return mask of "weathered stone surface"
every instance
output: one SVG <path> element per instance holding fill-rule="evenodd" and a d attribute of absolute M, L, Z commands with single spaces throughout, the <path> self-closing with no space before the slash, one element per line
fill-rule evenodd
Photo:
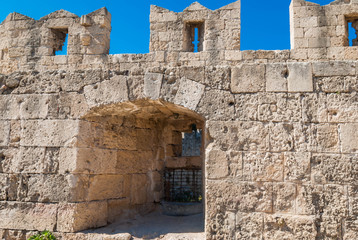
<path fill-rule="evenodd" d="M 231 91 L 234 93 L 257 92 L 259 92 L 264 91 L 265 83 L 265 65 L 261 64 L 244 64 L 237 68 L 233 68 L 232 70 L 231 79 Z"/>
<path fill-rule="evenodd" d="M 84 93 L 87 100 L 89 106 L 98 106 L 96 105 L 107 103 L 107 104 L 112 103 L 126 101 L 128 100 L 128 95 L 127 78 L 123 76 L 116 76 L 112 78 L 114 79 L 104 81 L 100 83 L 93 85 L 84 87 Z M 113 91 L 114 88 L 117 91 Z"/>
<path fill-rule="evenodd" d="M 152 99 L 158 99 L 160 95 L 160 92 L 163 78 L 163 74 L 155 73 L 151 73 L 147 72 L 149 73 L 145 73 L 144 80 L 144 92 L 146 96 Z"/>
<path fill-rule="evenodd" d="M 283 181 L 283 177 L 284 171 L 283 173 L 284 165 L 283 167 L 284 155 L 281 153 L 276 153 L 254 152 L 243 152 L 243 171 L 244 179 L 248 181 L 255 181 L 253 182 L 260 181 Z"/>
<path fill-rule="evenodd" d="M 207 149 L 206 151 L 207 159 L 207 167 L 206 169 L 208 176 L 209 179 L 218 179 L 226 177 L 229 173 L 229 166 L 227 157 L 225 152 L 224 152 L 220 150 L 211 149 Z"/>
<path fill-rule="evenodd" d="M 0 202 L 0 228 L 5 229 L 16 229 L 41 230 L 48 230 L 53 231 L 55 227 L 56 223 L 56 216 L 57 206 L 53 204 L 30 203 L 14 202 Z"/>
<path fill-rule="evenodd" d="M 288 91 L 291 92 L 313 92 L 313 88 L 312 67 L 310 63 L 288 63 L 288 75 L 287 79 L 288 83 Z"/>
<path fill-rule="evenodd" d="M 0 121 L 0 146 L 7 146 L 7 145 L 9 142 L 10 127 L 10 123 L 7 121 Z"/>
<path fill-rule="evenodd" d="M 51 147 L 70 146 L 75 143 L 75 138 L 73 138 L 77 135 L 78 127 L 78 121 L 58 120 L 27 120 L 29 121 L 24 121 L 22 125 L 21 138 L 20 142 L 21 146 L 46 146 Z"/>
<path fill-rule="evenodd" d="M 327 77 L 346 75 L 355 75 L 356 73 L 356 66 L 355 62 L 349 61 L 332 61 L 328 62 L 315 62 L 312 64 L 313 70 L 313 74 L 316 76 L 329 76 Z"/>
<path fill-rule="evenodd" d="M 342 152 L 346 153 L 353 152 L 357 152 L 358 148 L 358 140 L 357 142 L 358 134 L 358 124 L 354 123 L 346 123 L 348 124 L 344 124 L 340 125 L 340 138 L 342 142 Z"/>
<path fill-rule="evenodd" d="M 263 151 L 268 149 L 268 142 L 269 138 L 268 133 L 269 133 L 268 126 L 262 123 L 258 122 L 248 122 L 234 121 L 230 122 L 214 121 L 207 121 L 207 128 L 209 131 L 210 136 L 214 139 L 214 143 L 220 147 L 221 149 L 225 151 L 231 148 L 239 151 L 242 150 L 259 151 Z"/>
<path fill-rule="evenodd" d="M 286 92 L 287 90 L 287 85 L 288 69 L 286 64 L 275 63 L 273 64 L 267 64 L 266 67 L 266 76 L 265 74 L 266 80 L 266 91 L 269 92 Z"/>
<path fill-rule="evenodd" d="M 285 160 L 284 161 L 284 181 L 301 182 L 306 182 L 310 181 L 311 167 L 311 160 L 310 153 L 304 152 L 288 152 L 284 153 L 284 155 Z"/>
<path fill-rule="evenodd" d="M 192 110 L 195 110 L 204 92 L 204 85 L 201 84 L 188 79 L 181 79 L 179 88 L 174 100 L 175 105 L 176 104 L 181 105 Z"/>
<path fill-rule="evenodd" d="M 85 203 L 64 203 L 59 206 L 57 218 L 57 227 L 58 231 L 63 232 L 75 232 L 86 229 L 99 227 L 103 226 L 107 224 L 107 201 L 98 201 L 97 202 Z M 92 210 L 95 209 L 95 211 Z"/>
<path fill-rule="evenodd" d="M 88 200 L 92 201 L 95 200 L 113 199 L 118 198 L 124 197 L 123 175 L 95 175 L 90 177 L 89 187 L 88 194 Z"/>

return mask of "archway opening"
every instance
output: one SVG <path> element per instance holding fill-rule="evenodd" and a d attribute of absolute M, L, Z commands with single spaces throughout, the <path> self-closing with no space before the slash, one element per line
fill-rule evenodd
<path fill-rule="evenodd" d="M 88 184 L 83 188 L 87 188 L 87 202 L 103 202 L 107 207 L 106 223 L 113 223 L 104 231 L 137 233 L 137 237 L 149 236 L 142 224 L 152 224 L 150 232 L 154 237 L 173 232 L 180 233 L 180 223 L 184 232 L 204 232 L 204 179 L 204 155 L 205 121 L 201 116 L 190 110 L 164 101 L 144 100 L 108 105 L 94 109 L 83 117 L 80 127 L 80 134 L 78 138 L 78 148 L 76 160 L 77 170 L 88 176 Z M 131 220 L 142 221 L 149 214 L 150 223 L 140 223 L 142 229 L 138 232 Z M 176 218 L 180 218 L 178 223 L 174 223 Z M 155 223 L 159 229 L 154 231 Z M 126 230 L 128 223 L 131 227 Z M 165 227 L 165 223 L 172 225 Z M 187 220 L 183 222 L 185 216 Z"/>

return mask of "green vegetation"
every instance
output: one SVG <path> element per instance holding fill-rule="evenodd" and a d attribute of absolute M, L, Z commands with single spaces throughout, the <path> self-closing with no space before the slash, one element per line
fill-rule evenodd
<path fill-rule="evenodd" d="M 36 234 L 30 237 L 28 240 L 56 240 L 56 237 L 49 231 L 46 230 L 38 234 Z"/>

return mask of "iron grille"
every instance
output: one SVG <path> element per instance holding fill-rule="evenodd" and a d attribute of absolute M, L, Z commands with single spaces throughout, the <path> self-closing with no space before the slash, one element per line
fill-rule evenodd
<path fill-rule="evenodd" d="M 164 173 L 164 177 L 165 201 L 180 202 L 200 202 L 202 197 L 202 173 L 201 169 L 193 168 L 181 168 L 179 169 L 167 168 Z"/>

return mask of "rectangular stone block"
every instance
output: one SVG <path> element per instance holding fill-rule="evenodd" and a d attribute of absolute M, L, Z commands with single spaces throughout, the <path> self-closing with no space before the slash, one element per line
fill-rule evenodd
<path fill-rule="evenodd" d="M 311 92 L 313 91 L 313 87 L 312 68 L 311 63 L 288 63 L 288 78 L 287 76 L 288 84 L 288 91 L 291 92 Z"/>
<path fill-rule="evenodd" d="M 208 212 L 213 211 L 215 212 L 218 206 L 222 207 L 226 209 L 235 210 L 242 212 L 272 212 L 272 183 L 264 182 L 236 182 L 221 180 L 208 180 L 207 183 L 207 190 L 206 195 Z"/>
<path fill-rule="evenodd" d="M 0 121 L 0 147 L 3 146 L 7 146 L 9 143 L 10 127 L 10 121 Z"/>
<path fill-rule="evenodd" d="M 266 67 L 266 91 L 269 92 L 287 92 L 287 83 L 288 71 L 287 64 L 275 63 L 271 63 L 273 64 L 267 64 Z"/>
<path fill-rule="evenodd" d="M 239 67 L 235 68 L 232 68 L 231 81 L 231 91 L 234 93 L 257 92 L 261 92 L 265 90 L 265 65 L 261 64 L 244 64 Z"/>
<path fill-rule="evenodd" d="M 97 202 L 75 203 L 63 203 L 59 205 L 57 219 L 57 231 L 62 232 L 75 232 L 91 228 L 96 228 L 104 226 L 107 224 L 108 213 L 107 206 L 107 201 L 95 201 Z"/>
<path fill-rule="evenodd" d="M 76 141 L 75 137 L 78 133 L 78 121 L 72 120 L 38 120 L 40 121 L 32 120 L 22 122 L 22 127 L 20 145 L 23 146 L 43 146 L 54 147 L 69 146 L 74 145 Z"/>
<path fill-rule="evenodd" d="M 283 169 L 284 157 L 283 153 L 277 153 L 255 152 L 243 152 L 243 178 L 248 181 L 283 181 L 283 173 L 284 175 Z"/>
<path fill-rule="evenodd" d="M 128 95 L 127 78 L 124 76 L 118 75 L 109 80 L 104 81 L 97 84 L 91 85 L 84 87 L 84 94 L 87 100 L 89 106 L 91 107 L 95 106 L 99 104 L 107 104 L 120 102 L 128 100 Z"/>
<path fill-rule="evenodd" d="M 312 64 L 313 70 L 313 74 L 316 76 L 326 76 L 324 77 L 340 76 L 355 75 L 356 73 L 356 66 L 355 62 L 351 61 L 331 61 L 327 62 L 313 62 Z"/>
<path fill-rule="evenodd" d="M 282 213 L 295 214 L 296 189 L 296 185 L 291 183 L 275 183 L 273 186 L 273 211 L 276 213 Z"/>
<path fill-rule="evenodd" d="M 61 148 L 60 153 L 59 171 L 62 173 L 68 172 L 72 173 L 101 174 L 112 174 L 116 173 L 117 157 L 117 150 L 104 149 L 96 148 Z"/>
<path fill-rule="evenodd" d="M 116 199 L 125 197 L 124 194 L 124 187 L 123 182 L 124 180 L 123 175 L 92 175 L 94 176 L 90 176 L 89 188 L 88 193 L 88 200 L 93 201 L 93 200 Z"/>
<path fill-rule="evenodd" d="M 238 231 L 236 231 L 236 239 L 255 240 L 260 240 L 263 238 L 264 222 L 264 214 L 260 213 L 250 213 L 238 212 L 236 215 L 236 229 L 241 229 Z"/>
<path fill-rule="evenodd" d="M 202 84 L 188 79 L 182 78 L 180 82 L 179 88 L 174 99 L 174 103 L 183 106 L 192 110 L 195 110 L 197 106 L 203 95 L 205 86 Z"/>
<path fill-rule="evenodd" d="M 163 78 L 163 74 L 156 73 L 152 73 L 146 72 L 144 76 L 144 92 L 146 96 L 152 99 L 158 99 L 160 95 L 160 91 L 162 83 Z"/>
<path fill-rule="evenodd" d="M 10 95 L 0 95 L 0 119 L 6 120 L 7 119 L 18 119 L 20 116 L 20 105 L 23 98 L 22 96 Z"/>
<path fill-rule="evenodd" d="M 340 127 L 340 136 L 342 147 L 342 152 L 345 153 L 354 153 L 358 151 L 358 123 L 348 123 L 346 124 L 342 124 L 338 127 Z"/>
<path fill-rule="evenodd" d="M 285 160 L 284 163 L 284 181 L 289 182 L 306 182 L 310 181 L 310 167 L 311 157 L 310 153 L 304 152 L 285 152 L 284 155 Z"/>
<path fill-rule="evenodd" d="M 207 160 L 206 169 L 207 177 L 210 179 L 218 179 L 226 177 L 229 173 L 229 168 L 228 159 L 225 152 L 215 149 L 211 149 L 207 148 L 206 151 Z"/>
<path fill-rule="evenodd" d="M 57 205 L 55 204 L 29 203 L 15 202 L 0 202 L 0 228 L 7 229 L 16 229 L 33 230 L 37 230 L 41 231 L 46 230 L 54 231 L 56 224 L 56 219 Z"/>
<path fill-rule="evenodd" d="M 268 150 L 269 144 L 269 130 L 268 125 L 259 122 L 251 121 L 244 122 L 238 121 L 222 122 L 224 121 L 206 121 L 206 128 L 213 139 L 214 144 L 218 146 L 223 150 L 227 150 L 232 149 L 238 151 L 263 151 Z"/>

